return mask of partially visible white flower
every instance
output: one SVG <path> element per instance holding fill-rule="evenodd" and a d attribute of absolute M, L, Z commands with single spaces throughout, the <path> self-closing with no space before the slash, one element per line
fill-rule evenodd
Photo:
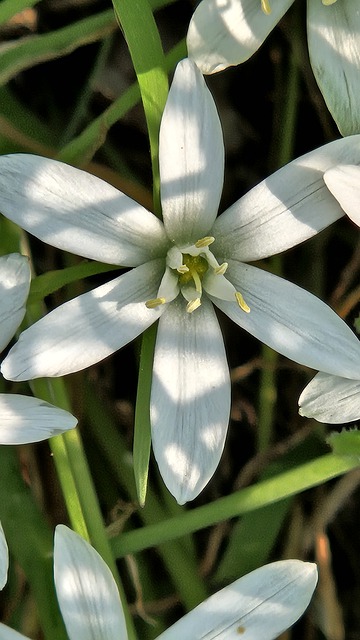
<path fill-rule="evenodd" d="M 315 77 L 329 109 L 343 136 L 358 133 L 360 129 L 360 91 L 358 78 L 360 73 L 360 13 L 358 0 L 307 0 L 307 26 L 309 55 Z M 198 65 L 203 73 L 214 73 L 245 61 L 254 54 L 291 5 L 294 0 L 202 0 L 196 9 L 190 22 L 187 38 L 188 54 Z"/>
<path fill-rule="evenodd" d="M 210 597 L 159 636 L 157 640 L 178 640 L 183 637 L 189 640 L 237 640 L 240 636 L 246 640 L 274 640 L 303 614 L 309 603 L 317 583 L 317 569 L 315 564 L 294 560 L 285 560 L 266 565 L 241 578 Z M 88 640 L 92 638 L 99 640 L 127 640 L 127 635 L 124 615 L 116 584 L 108 567 L 96 551 L 78 535 L 63 525 L 58 525 L 56 529 L 54 551 L 54 575 L 57 597 L 69 640 Z M 0 623 L 0 640 L 19 640 L 24 637 Z"/>
<path fill-rule="evenodd" d="M 63 432 L 76 426 L 76 418 L 69 413 L 53 406 L 40 399 L 29 396 L 2 393 L 0 397 L 0 444 L 22 444 L 40 441 Z M 30 285 L 30 270 L 27 258 L 18 254 L 11 254 L 0 257 L 0 352 L 8 343 L 23 319 L 25 312 L 25 307 Z"/>
<path fill-rule="evenodd" d="M 360 226 L 360 167 L 356 165 L 345 165 L 347 164 L 334 167 L 325 172 L 324 179 L 329 189 L 336 198 L 344 211 L 354 223 Z"/>
<path fill-rule="evenodd" d="M 352 380 L 319 372 L 304 389 L 299 398 L 299 411 L 300 415 L 315 419 L 322 423 L 337 424 L 351 422 L 360 419 L 360 380 Z"/>
<path fill-rule="evenodd" d="M 8 549 L 3 528 L 0 521 L 0 590 L 3 589 L 7 581 L 8 566 L 9 564 Z"/>
<path fill-rule="evenodd" d="M 17 380 L 64 375 L 80 370 L 102 360 L 141 334 L 148 327 L 159 319 L 155 351 L 151 397 L 152 446 L 164 482 L 180 504 L 196 497 L 214 474 L 224 446 L 230 411 L 230 380 L 222 336 L 213 304 L 240 326 L 282 354 L 308 367 L 351 378 L 360 375 L 360 345 L 348 326 L 324 303 L 296 285 L 246 263 L 267 258 L 310 238 L 343 215 L 343 211 L 322 180 L 326 169 L 343 162 L 360 164 L 360 135 L 337 140 L 297 159 L 267 178 L 217 218 L 224 173 L 224 149 L 221 128 L 214 101 L 197 66 L 186 58 L 177 67 L 161 123 L 159 156 L 163 223 L 133 200 L 94 176 L 54 160 L 23 154 L 0 157 L 0 211 L 42 241 L 91 259 L 134 268 L 119 277 L 60 306 L 25 331 L 2 364 L 2 372 L 8 379 Z"/>
<path fill-rule="evenodd" d="M 319 372 L 305 388 L 299 399 L 299 413 L 305 417 L 314 418 L 320 422 L 335 424 L 351 422 L 360 419 L 360 379 L 350 379 Z M 360 170 L 359 166 L 346 164 L 334 167 L 325 172 L 324 177 L 325 182 L 345 212 L 354 223 L 360 226 Z"/>

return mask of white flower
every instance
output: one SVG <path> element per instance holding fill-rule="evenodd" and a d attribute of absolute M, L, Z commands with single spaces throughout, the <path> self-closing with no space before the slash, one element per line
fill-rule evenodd
<path fill-rule="evenodd" d="M 315 564 L 294 560 L 283 560 L 266 565 L 241 578 L 210 597 L 159 636 L 157 640 L 177 640 L 184 638 L 191 640 L 237 640 L 240 636 L 247 640 L 271 640 L 277 637 L 300 617 L 308 606 L 317 582 L 317 569 Z M 99 640 L 126 640 L 127 636 L 124 615 L 116 584 L 108 567 L 96 551 L 78 535 L 63 525 L 57 525 L 55 534 L 54 555 L 54 577 L 57 597 L 69 640 L 88 640 L 92 638 Z M 0 623 L 0 640 L 25 640 L 25 637 Z"/>
<path fill-rule="evenodd" d="M 360 94 L 359 90 L 360 54 L 359 34 L 360 30 L 360 12 L 358 0 L 307 0 L 307 29 L 310 60 L 317 82 L 329 109 L 343 136 L 359 132 L 360 124 Z M 259 48 L 270 32 L 292 4 L 294 0 L 202 0 L 196 9 L 191 20 L 187 37 L 188 55 L 196 62 L 203 73 L 214 73 L 247 60 Z"/>
<path fill-rule="evenodd" d="M 162 120 L 160 136 L 160 164 L 163 223 L 137 203 L 94 176 L 53 160 L 23 154 L 0 157 L 0 211 L 19 225 L 48 244 L 100 261 L 134 268 L 119 277 L 60 306 L 24 332 L 3 363 L 2 372 L 11 381 L 63 375 L 88 367 L 122 347 L 159 319 L 153 371 L 151 413 L 153 450 L 166 485 L 181 504 L 196 497 L 214 473 L 223 449 L 230 412 L 230 380 L 222 336 L 212 303 L 240 326 L 282 354 L 312 368 L 347 377 L 360 376 L 360 349 L 355 335 L 331 309 L 308 292 L 272 274 L 244 263 L 269 257 L 308 239 L 344 214 L 322 179 L 324 171 L 341 162 L 360 163 L 360 135 L 338 140 L 297 159 L 265 180 L 216 218 L 223 183 L 224 155 L 221 127 L 214 103 L 198 68 L 187 58 L 178 65 Z"/>
<path fill-rule="evenodd" d="M 2 393 L 0 397 L 0 444 L 22 444 L 40 441 L 63 432 L 76 426 L 77 421 L 70 413 L 55 407 L 37 398 L 14 394 L 8 394 Z M 29 290 L 30 280 L 30 270 L 27 258 L 18 254 L 10 254 L 0 257 L 0 353 L 8 343 L 23 319 L 25 312 L 25 305 Z"/>

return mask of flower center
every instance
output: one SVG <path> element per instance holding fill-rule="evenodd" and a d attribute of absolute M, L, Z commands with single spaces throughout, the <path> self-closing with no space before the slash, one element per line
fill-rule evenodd
<path fill-rule="evenodd" d="M 169 249 L 166 259 L 166 268 L 158 291 L 157 298 L 146 301 L 147 308 L 154 308 L 174 300 L 180 292 L 187 301 L 186 311 L 190 314 L 201 305 L 203 289 L 210 295 L 225 300 L 236 302 L 243 311 L 247 313 L 251 310 L 242 296 L 224 275 L 228 266 L 226 262 L 219 264 L 209 247 L 216 240 L 211 235 L 200 239 L 195 244 L 184 247 L 173 246 Z"/>

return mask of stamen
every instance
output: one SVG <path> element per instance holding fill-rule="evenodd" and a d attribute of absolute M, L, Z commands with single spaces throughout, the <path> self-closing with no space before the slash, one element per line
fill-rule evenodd
<path fill-rule="evenodd" d="M 322 4 L 325 6 L 329 6 L 335 3 L 337 1 L 335 0 L 322 0 Z"/>
<path fill-rule="evenodd" d="M 236 292 L 235 295 L 236 300 L 239 306 L 245 313 L 249 313 L 250 312 L 250 308 L 245 301 L 241 293 L 240 292 Z"/>
<path fill-rule="evenodd" d="M 178 273 L 183 274 L 189 272 L 189 268 L 184 264 L 181 265 L 181 266 L 176 269 Z"/>
<path fill-rule="evenodd" d="M 226 262 L 224 262 L 218 267 L 214 269 L 215 274 L 218 275 L 224 275 L 228 267 L 228 263 Z"/>
<path fill-rule="evenodd" d="M 262 10 L 266 15 L 270 15 L 271 13 L 271 8 L 269 0 L 261 0 L 261 8 Z"/>
<path fill-rule="evenodd" d="M 159 297 L 161 298 L 151 299 L 147 301 L 146 300 L 145 306 L 150 309 L 153 309 L 161 305 L 166 303 L 166 299 L 163 297 Z"/>
<path fill-rule="evenodd" d="M 212 244 L 215 240 L 215 238 L 211 236 L 208 236 L 198 240 L 195 244 L 195 247 L 198 248 L 203 248 L 208 246 Z"/>
<path fill-rule="evenodd" d="M 187 303 L 186 310 L 188 313 L 191 313 L 201 306 L 201 299 L 198 297 Z"/>

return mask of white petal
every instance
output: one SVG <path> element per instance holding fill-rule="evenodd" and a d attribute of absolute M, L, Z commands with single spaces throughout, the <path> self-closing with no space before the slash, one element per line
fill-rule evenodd
<path fill-rule="evenodd" d="M 82 256 L 108 263 L 126 266 L 136 266 L 148 260 L 165 254 L 168 243 L 162 223 L 152 214 L 130 198 L 99 178 L 58 161 L 28 154 L 16 154 L 0 157 L 0 211 L 7 217 L 38 238 L 51 245 Z"/>
<path fill-rule="evenodd" d="M 19 381 L 42 377 L 55 377 L 78 371 L 102 360 L 138 336 L 157 319 L 164 310 L 162 306 L 152 309 L 146 307 L 145 302 L 156 297 L 162 274 L 165 267 L 163 260 L 157 260 L 140 266 L 109 282 L 62 305 L 37 322 L 21 334 L 19 340 L 2 363 L 1 371 L 7 379 Z"/>
<path fill-rule="evenodd" d="M 126 640 L 127 636 L 125 620 L 116 584 L 110 570 L 99 554 L 84 540 L 78 535 L 63 525 L 57 525 L 55 533 L 54 556 L 54 577 L 57 596 L 60 608 L 70 640 L 88 640 L 92 638 L 99 640 Z"/>
<path fill-rule="evenodd" d="M 230 381 L 223 340 L 215 313 L 210 302 L 205 297 L 200 307 L 190 314 L 185 311 L 186 302 L 180 297 L 170 305 L 160 319 L 155 350 L 151 401 L 152 444 L 161 474 L 167 487 L 180 504 L 195 498 L 209 481 L 218 465 L 224 445 L 230 413 Z"/>
<path fill-rule="evenodd" d="M 276 254 L 296 245 L 313 236 L 343 215 L 343 211 L 324 183 L 323 176 L 326 170 L 339 163 L 360 164 L 360 135 L 334 141 L 293 161 L 279 170 L 255 187 L 232 206 L 216 220 L 212 232 L 216 239 L 212 249 L 217 258 L 223 260 L 234 258 L 243 261 L 253 261 Z"/>
<path fill-rule="evenodd" d="M 30 269 L 28 259 L 24 256 L 15 253 L 0 257 L 0 353 L 8 343 L 23 319 L 25 312 L 25 307 L 30 285 Z"/>
<path fill-rule="evenodd" d="M 292 283 L 252 266 L 230 261 L 227 276 L 244 298 L 250 309 L 250 313 L 245 313 L 235 304 L 213 298 L 214 303 L 235 322 L 270 347 L 294 361 L 312 368 L 348 378 L 360 378 L 360 342 L 342 319 L 328 306 L 315 296 Z"/>
<path fill-rule="evenodd" d="M 299 413 L 305 417 L 314 418 L 320 422 L 335 424 L 344 423 L 354 421 L 360 419 L 360 381 L 343 378 L 322 373 L 318 373 L 308 385 L 304 389 L 299 399 Z"/>
<path fill-rule="evenodd" d="M 56 407 L 42 400 L 33 397 L 11 394 L 0 394 L 0 444 L 11 444 L 15 445 L 42 441 L 43 440 L 62 433 L 75 427 L 77 423 L 76 418 L 66 411 Z"/>
<path fill-rule="evenodd" d="M 274 640 L 303 614 L 309 603 L 317 582 L 317 572 L 316 565 L 296 560 L 283 560 L 266 565 L 246 575 L 213 595 L 202 603 L 159 636 L 158 640 L 179 640 L 179 638 L 188 638 L 192 640 L 238 640 L 242 637 L 247 640 Z"/>
<path fill-rule="evenodd" d="M 0 622 L 0 640 L 29 640 L 29 638 L 19 633 L 11 628 Z"/>
<path fill-rule="evenodd" d="M 169 238 L 178 244 L 195 242 L 208 234 L 217 214 L 223 184 L 224 162 L 224 150 L 221 126 L 214 102 L 201 74 L 194 64 L 186 58 L 178 64 L 175 73 L 161 123 L 159 156 L 161 183 L 161 195 L 164 223 Z"/>
<path fill-rule="evenodd" d="M 3 528 L 0 521 L 0 590 L 3 589 L 7 581 L 8 568 L 9 562 L 8 549 Z"/>
<path fill-rule="evenodd" d="M 360 49 L 359 45 L 360 19 L 359 4 L 358 0 L 339 0 L 330 6 L 324 6 L 321 1 L 307 0 L 307 22 L 309 53 L 313 71 L 328 108 L 332 115 L 342 135 L 345 136 L 360 132 L 360 89 L 359 85 L 360 63 Z"/>
<path fill-rule="evenodd" d="M 338 201 L 341 207 L 354 223 L 360 226 L 360 167 L 353 165 L 341 165 L 325 171 L 324 178 L 325 182 L 331 192 Z"/>
<path fill-rule="evenodd" d="M 267 15 L 261 10 L 261 0 L 202 0 L 196 9 L 190 23 L 187 38 L 188 56 L 194 60 L 204 74 L 209 74 L 218 72 L 230 66 L 236 65 L 245 61 L 254 54 L 290 6 L 294 0 L 270 0 L 271 14 Z"/>

